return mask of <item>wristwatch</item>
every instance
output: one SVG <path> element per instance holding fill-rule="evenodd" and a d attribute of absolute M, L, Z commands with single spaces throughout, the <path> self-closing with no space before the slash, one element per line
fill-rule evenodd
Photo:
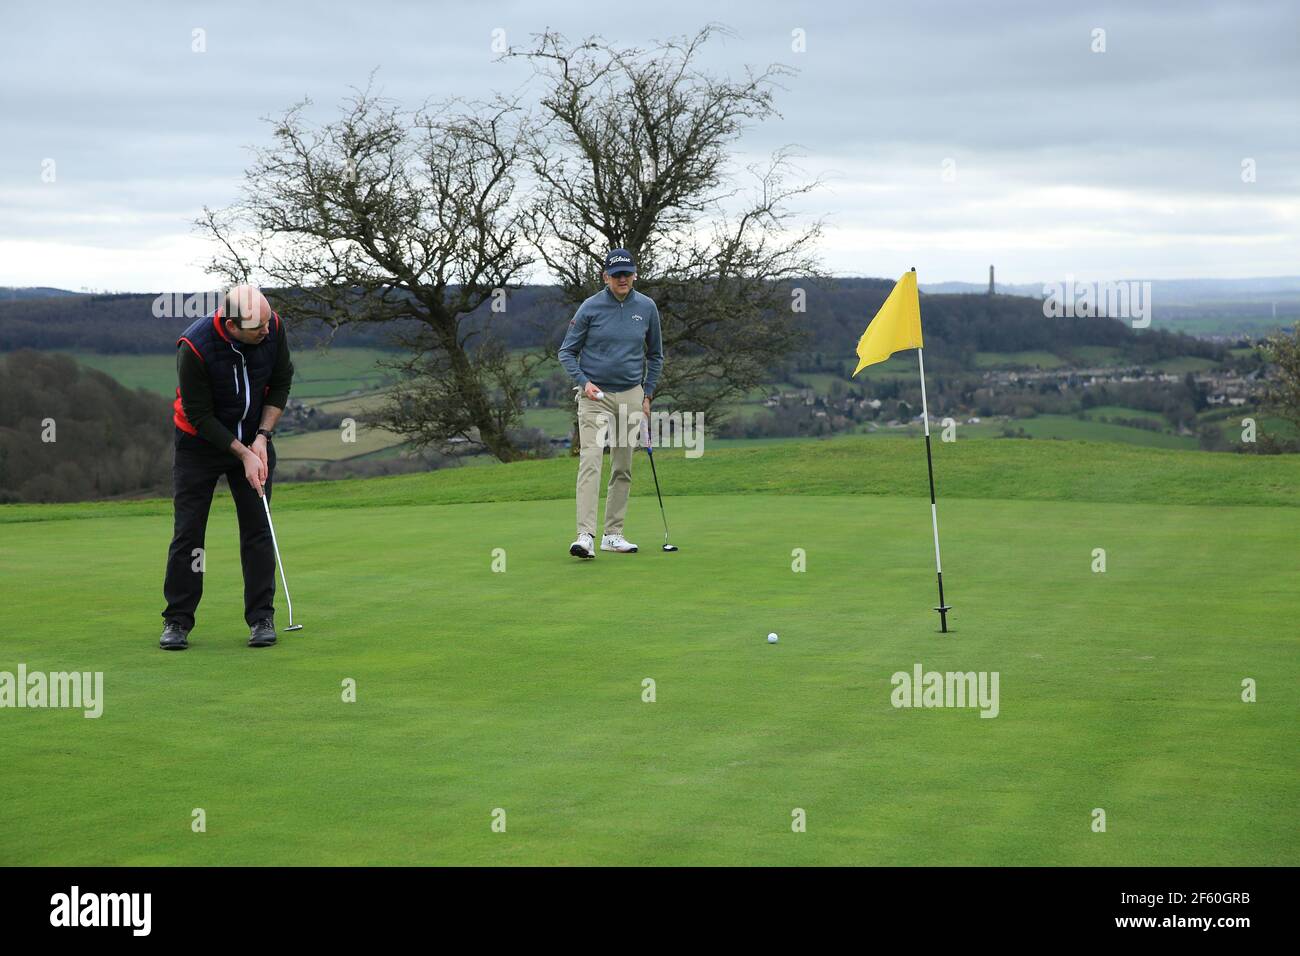
<path fill-rule="evenodd" d="M 273 431 L 263 428 L 259 428 L 257 431 L 257 435 L 262 436 L 269 440 L 273 437 Z"/>

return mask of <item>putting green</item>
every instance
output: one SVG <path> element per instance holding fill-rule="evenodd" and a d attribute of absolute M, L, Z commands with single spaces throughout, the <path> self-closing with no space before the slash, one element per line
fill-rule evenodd
<path fill-rule="evenodd" d="M 265 651 L 244 647 L 234 511 L 220 496 L 209 529 L 205 599 L 187 653 L 156 650 L 169 516 L 151 503 L 14 509 L 0 534 L 0 595 L 8 614 L 0 640 L 0 671 L 103 671 L 103 716 L 53 709 L 0 710 L 0 862 L 8 864 L 955 864 L 1216 865 L 1299 863 L 1295 625 L 1300 599 L 1294 558 L 1300 514 L 1296 508 L 950 497 L 939 504 L 953 633 L 938 635 L 927 500 L 885 495 L 690 494 L 666 500 L 678 554 L 664 554 L 650 476 L 640 470 L 627 530 L 643 552 L 580 562 L 567 556 L 574 507 L 569 499 L 363 506 L 420 488 L 468 487 L 466 473 L 283 489 L 277 525 L 301 630 Z M 976 709 L 898 709 L 890 705 L 892 673 L 926 670 L 1000 673 L 999 716 L 983 720 Z M 1056 479 L 1022 469 L 1041 443 L 976 442 L 1021 469 L 1007 487 L 1031 495 Z M 565 493 L 575 462 L 509 465 L 492 471 Z M 1118 482 L 1133 451 L 1078 445 L 1074 475 L 1094 469 Z M 1235 456 L 1143 451 L 1183 469 L 1238 467 Z M 686 488 L 689 463 L 664 457 L 660 475 Z M 745 452 L 714 452 L 710 475 L 725 476 Z M 1257 681 L 1258 703 L 1241 702 L 1243 678 Z M 791 571 L 793 549 L 806 549 L 807 571 Z M 1094 548 L 1106 549 L 1106 573 L 1092 572 Z M 1107 832 L 1092 832 L 1093 809 L 1105 809 Z M 806 811 L 806 833 L 791 832 L 794 809 Z M 193 809 L 205 811 L 206 833 L 191 831 Z M 344 680 L 356 681 L 356 703 L 342 701 Z M 496 809 L 505 810 L 506 832 L 491 829 Z M 643 702 L 645 678 L 655 681 L 655 702 Z M 504 549 L 505 572 L 492 571 L 496 548 Z"/>

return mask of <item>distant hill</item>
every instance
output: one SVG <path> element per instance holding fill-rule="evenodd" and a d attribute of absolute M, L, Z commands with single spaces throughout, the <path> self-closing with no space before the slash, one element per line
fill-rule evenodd
<path fill-rule="evenodd" d="M 1125 322 L 1104 318 L 1045 318 L 1041 300 L 1024 296 L 923 294 L 921 300 L 927 366 L 976 369 L 976 352 L 1048 352 L 1062 357 L 1083 346 L 1102 346 L 1116 349 L 1119 356 L 1133 364 L 1148 364 L 1184 354 L 1218 360 L 1223 354 L 1222 346 L 1157 329 L 1135 330 Z M 809 290 L 805 323 L 809 332 L 809 351 L 842 355 L 851 352 L 871 316 L 876 312 L 893 287 L 893 280 L 869 279 L 840 279 Z"/>
<path fill-rule="evenodd" d="M 1157 295 L 1161 303 L 1183 305 L 1209 300 L 1232 301 L 1247 298 L 1268 299 L 1272 297 L 1300 300 L 1300 276 L 1280 276 L 1234 279 L 1156 279 L 1126 278 L 1117 281 L 1151 282 L 1153 295 Z M 934 294 L 979 294 L 987 292 L 987 283 L 950 281 L 937 283 L 920 283 L 921 291 Z M 995 290 L 998 294 L 1027 296 L 1042 298 L 1045 282 L 1014 284 L 995 282 Z M 1051 282 L 1064 281 L 1058 277 Z"/>
<path fill-rule="evenodd" d="M 85 293 L 77 293 L 66 290 L 48 287 L 0 287 L 0 301 L 23 300 L 37 298 L 59 297 L 83 295 Z"/>
<path fill-rule="evenodd" d="M 1259 335 L 1281 328 L 1288 328 L 1300 320 L 1300 276 L 1281 276 L 1237 279 L 1126 279 L 1121 281 L 1151 282 L 1152 317 L 1154 326 L 1199 335 Z M 988 283 L 943 282 L 920 285 L 921 291 L 937 294 L 986 294 Z M 1044 283 L 1014 284 L 994 283 L 997 294 L 1043 298 Z"/>
<path fill-rule="evenodd" d="M 1188 354 L 1217 360 L 1222 349 L 1214 345 L 1155 329 L 1136 331 L 1124 322 L 1100 318 L 1048 319 L 1036 297 L 924 294 L 922 307 L 928 352 L 937 366 L 974 368 L 974 353 L 1044 351 L 1062 355 L 1080 346 L 1109 346 L 1137 364 Z M 0 299 L 0 353 L 22 348 L 144 354 L 168 351 L 192 318 L 156 318 L 153 313 L 154 296 L 141 294 L 92 294 Z M 806 283 L 806 310 L 795 317 L 806 334 L 803 352 L 846 357 L 893 286 L 892 280 L 865 278 Z M 511 293 L 507 312 L 492 317 L 485 306 L 474 320 L 484 322 L 490 317 L 509 348 L 530 348 L 557 341 L 571 314 L 553 286 L 527 286 Z M 333 338 L 333 346 L 385 346 L 398 329 L 394 327 L 346 327 Z M 291 308 L 284 311 L 296 342 L 307 346 L 326 337 L 319 324 L 295 324 Z M 646 283 L 646 291 L 653 296 L 653 283 Z"/>
<path fill-rule="evenodd" d="M 0 357 L 0 502 L 52 502 L 158 493 L 166 489 L 170 473 L 172 433 L 168 401 L 144 390 L 129 390 L 104 373 L 84 367 L 65 355 L 21 351 Z"/>
<path fill-rule="evenodd" d="M 195 317 L 157 318 L 154 313 L 155 293 L 66 293 L 57 295 L 18 295 L 8 298 L 0 297 L 0 353 L 25 348 L 45 350 L 65 349 L 117 354 L 150 354 L 174 347 L 176 339 Z M 571 317 L 561 310 L 544 304 L 556 293 L 552 287 L 534 286 L 511 292 L 508 316 L 497 317 L 511 347 L 524 347 L 544 341 L 546 334 L 535 326 L 540 322 L 555 331 Z M 349 326 L 338 331 L 331 339 L 335 346 L 385 347 L 400 329 L 395 325 L 383 326 Z M 284 314 L 297 344 L 310 345 L 330 339 L 329 330 L 319 323 L 296 323 L 292 309 L 284 309 Z M 480 312 L 485 318 L 490 314 L 486 305 Z"/>

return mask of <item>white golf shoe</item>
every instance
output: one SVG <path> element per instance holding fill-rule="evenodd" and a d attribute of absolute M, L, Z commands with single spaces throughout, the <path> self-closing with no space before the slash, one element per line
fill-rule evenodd
<path fill-rule="evenodd" d="M 602 537 L 601 550 L 625 553 L 634 553 L 638 550 L 637 545 L 628 541 L 620 534 L 607 534 Z"/>
<path fill-rule="evenodd" d="M 576 541 L 571 545 L 569 553 L 574 556 L 585 559 L 589 559 L 594 558 L 594 539 L 592 534 L 588 533 L 580 533 Z"/>

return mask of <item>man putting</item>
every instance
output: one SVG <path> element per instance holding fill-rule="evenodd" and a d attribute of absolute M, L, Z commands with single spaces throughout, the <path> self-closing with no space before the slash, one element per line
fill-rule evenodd
<path fill-rule="evenodd" d="M 250 626 L 249 647 L 264 647 L 276 643 L 273 606 L 275 563 L 272 535 L 259 496 L 270 496 L 276 454 L 270 440 L 287 401 L 294 369 L 282 323 L 258 288 L 246 285 L 230 289 L 215 315 L 199 319 L 186 329 L 177 342 L 177 397 L 174 403 L 174 534 L 168 555 L 164 588 L 166 603 L 160 647 L 166 650 L 185 650 L 202 594 L 205 531 L 215 484 L 225 474 L 238 514 L 246 623 Z"/>
<path fill-rule="evenodd" d="M 561 364 L 580 389 L 577 397 L 580 446 L 580 461 L 577 479 L 577 540 L 570 546 L 570 554 L 587 560 L 595 557 L 594 539 L 605 434 L 612 435 L 611 463 L 601 550 L 627 553 L 638 551 L 622 534 L 630 489 L 633 452 L 642 416 L 649 417 L 652 397 L 663 365 L 662 332 L 656 302 L 633 289 L 637 270 L 632 254 L 623 248 L 609 251 L 602 276 L 606 289 L 586 299 L 577 309 L 558 353 Z"/>

